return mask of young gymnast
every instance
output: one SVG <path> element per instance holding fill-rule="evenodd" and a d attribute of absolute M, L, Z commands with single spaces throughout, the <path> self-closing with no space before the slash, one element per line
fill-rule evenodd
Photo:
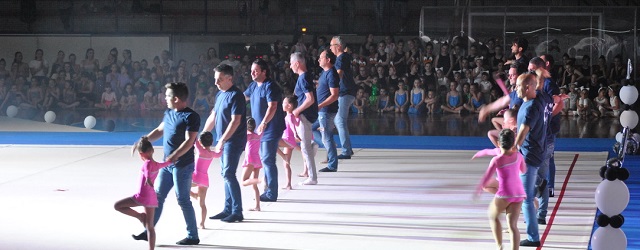
<path fill-rule="evenodd" d="M 282 105 L 282 109 L 286 112 L 285 123 L 286 127 L 282 134 L 282 138 L 279 142 L 279 148 L 277 153 L 282 157 L 287 179 L 287 183 L 283 189 L 287 189 L 288 190 L 292 189 L 291 182 L 291 176 L 292 172 L 290 162 L 292 155 L 294 149 L 300 149 L 296 142 L 300 140 L 296 133 L 295 128 L 298 124 L 299 120 L 295 118 L 292 112 L 297 106 L 297 96 L 290 95 L 285 97 Z M 306 166 L 303 172 L 298 176 L 303 177 L 308 177 Z"/>
<path fill-rule="evenodd" d="M 394 97 L 395 105 L 395 112 L 398 113 L 404 113 L 407 111 L 409 103 L 408 101 L 407 94 L 408 96 L 406 89 L 405 91 L 405 87 L 404 82 L 400 81 L 398 85 L 398 89 L 395 93 L 395 99 Z"/>
<path fill-rule="evenodd" d="M 422 83 L 421 83 L 420 79 L 415 79 L 413 85 L 414 83 L 413 88 L 411 91 L 411 95 L 410 104 L 407 113 L 412 114 L 421 114 L 424 112 L 425 106 L 425 90 L 421 88 Z"/>
<path fill-rule="evenodd" d="M 155 209 L 158 205 L 157 195 L 154 189 L 154 182 L 161 168 L 169 166 L 171 162 L 157 163 L 153 158 L 154 149 L 151 143 L 145 135 L 133 146 L 132 150 L 132 154 L 136 149 L 144 163 L 142 167 L 142 173 L 139 186 L 139 191 L 131 197 L 128 197 L 118 201 L 114 205 L 114 209 L 122 213 L 138 219 L 146 228 L 149 246 L 149 249 L 154 249 L 156 236 L 154 226 L 154 215 Z M 138 212 L 131 207 L 143 206 L 145 211 L 146 212 Z"/>
<path fill-rule="evenodd" d="M 253 131 L 256 129 L 256 124 L 255 119 L 247 116 L 247 140 L 245 148 L 245 159 L 243 165 L 243 174 L 242 185 L 247 186 L 252 185 L 254 191 L 256 204 L 255 208 L 249 209 L 249 211 L 260 211 L 260 195 L 259 190 L 257 185 L 260 181 L 259 180 L 259 174 L 262 164 L 259 153 L 261 136 Z"/>
<path fill-rule="evenodd" d="M 365 92 L 363 88 L 359 88 L 357 91 L 355 100 L 354 100 L 352 113 L 364 114 L 368 106 L 368 99 L 365 94 Z"/>
<path fill-rule="evenodd" d="M 391 105 L 389 96 L 386 89 L 385 90 L 384 88 L 380 90 L 380 94 L 377 99 L 377 103 L 376 108 L 378 113 L 382 113 L 394 110 L 394 106 Z"/>
<path fill-rule="evenodd" d="M 526 172 L 523 156 L 519 153 L 515 144 L 515 132 L 509 129 L 503 129 L 500 133 L 499 143 L 500 145 L 500 153 L 492 159 L 475 192 L 474 199 L 477 199 L 483 190 L 490 193 L 495 194 L 493 201 L 489 204 L 489 218 L 492 231 L 498 249 L 502 249 L 502 227 L 499 216 L 502 212 L 506 212 L 506 217 L 509 229 L 512 249 L 519 249 L 520 234 L 517 227 L 518 219 L 522 204 L 526 196 L 522 182 L 519 175 Z M 493 178 L 495 172 L 498 178 Z"/>
<path fill-rule="evenodd" d="M 427 97 L 425 98 L 426 108 L 429 114 L 434 114 L 435 111 L 436 113 L 437 99 L 433 90 L 429 90 L 427 93 Z"/>
<path fill-rule="evenodd" d="M 192 190 L 190 193 L 193 198 L 198 200 L 201 210 L 201 220 L 199 225 L 201 229 L 205 228 L 204 222 L 206 218 L 207 210 L 205 201 L 207 192 L 209 185 L 209 181 L 208 170 L 211 163 L 214 158 L 219 158 L 222 153 L 213 151 L 210 147 L 213 145 L 213 136 L 211 132 L 206 131 L 201 134 L 198 141 L 195 142 L 195 150 L 194 148 L 196 159 L 194 172 L 192 176 L 192 186 L 197 190 Z"/>

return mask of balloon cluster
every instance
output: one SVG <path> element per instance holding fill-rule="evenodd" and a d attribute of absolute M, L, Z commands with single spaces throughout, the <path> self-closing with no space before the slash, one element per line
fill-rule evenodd
<path fill-rule="evenodd" d="M 596 219 L 598 226 L 592 237 L 591 246 L 593 250 L 622 250 L 627 248 L 627 239 L 625 234 L 620 228 L 624 223 L 624 218 L 621 214 L 623 210 L 627 207 L 630 197 L 629 189 L 624 182 L 619 179 L 610 180 L 604 179 L 597 187 L 595 196 L 596 204 L 601 213 Z M 623 169 L 619 167 L 610 167 L 606 172 L 612 171 L 614 169 Z"/>
<path fill-rule="evenodd" d="M 621 181 L 624 181 L 628 179 L 630 174 L 628 170 L 628 169 L 621 167 L 620 159 L 616 158 L 612 158 L 607 160 L 606 165 L 602 166 L 599 171 L 600 177 L 609 181 L 613 181 L 617 179 Z"/>
<path fill-rule="evenodd" d="M 620 228 L 624 223 L 624 218 L 621 214 L 628 204 L 630 198 L 629 189 L 623 181 L 629 179 L 629 171 L 623 167 L 625 153 L 631 153 L 635 154 L 638 150 L 640 138 L 637 134 L 631 135 L 630 130 L 635 128 L 638 124 L 638 114 L 629 107 L 635 103 L 638 98 L 638 91 L 635 86 L 629 84 L 630 74 L 632 70 L 631 62 L 629 59 L 628 63 L 627 80 L 625 86 L 620 89 L 620 99 L 625 104 L 625 109 L 620 116 L 620 122 L 624 130 L 616 135 L 616 145 L 614 149 L 618 156 L 607 160 L 605 166 L 601 167 L 599 173 L 603 180 L 596 189 L 595 198 L 596 204 L 601 213 L 595 220 L 599 227 L 593 234 L 591 242 L 592 249 L 597 250 L 605 249 L 608 250 L 627 249 L 627 239 L 625 234 Z"/>

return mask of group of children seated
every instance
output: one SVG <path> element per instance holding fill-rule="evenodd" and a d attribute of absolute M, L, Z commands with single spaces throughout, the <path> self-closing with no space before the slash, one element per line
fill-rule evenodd
<path fill-rule="evenodd" d="M 562 115 L 567 116 L 592 117 L 596 118 L 601 117 L 616 117 L 620 115 L 621 109 L 621 103 L 617 93 L 618 92 L 616 86 L 602 87 L 598 88 L 598 94 L 594 99 L 589 98 L 589 88 L 582 87 L 578 88 L 576 84 L 570 84 L 570 91 L 565 87 L 560 87 L 562 95 L 563 93 L 570 97 L 564 100 L 564 108 L 561 112 Z"/>
<path fill-rule="evenodd" d="M 369 112 L 385 113 L 388 112 L 416 114 L 453 113 L 478 113 L 481 108 L 487 103 L 494 101 L 500 97 L 491 86 L 487 92 L 481 91 L 482 87 L 477 83 L 470 84 L 466 83 L 462 86 L 454 81 L 448 83 L 448 90 L 442 86 L 437 91 L 424 89 L 420 78 L 413 81 L 413 87 L 408 89 L 402 80 L 398 84 L 397 89 L 391 88 L 391 91 L 383 87 L 376 97 L 367 93 L 364 88 L 359 88 L 351 112 L 361 114 Z"/>

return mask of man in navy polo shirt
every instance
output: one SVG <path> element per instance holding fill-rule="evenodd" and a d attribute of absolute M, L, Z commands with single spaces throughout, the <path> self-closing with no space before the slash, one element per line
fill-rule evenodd
<path fill-rule="evenodd" d="M 261 134 L 260 156 L 264 170 L 267 187 L 264 192 L 260 197 L 260 201 L 265 202 L 273 202 L 277 201 L 278 195 L 278 175 L 277 171 L 276 158 L 278 147 L 278 143 L 282 137 L 282 134 L 285 128 L 284 113 L 281 107 L 282 103 L 282 91 L 276 82 L 269 78 L 270 74 L 267 62 L 261 59 L 256 59 L 251 66 L 251 74 L 253 81 L 244 92 L 246 99 L 250 101 L 251 107 L 251 114 L 258 125 L 256 133 Z"/>
<path fill-rule="evenodd" d="M 338 102 L 339 107 L 337 115 L 334 122 L 337 129 L 342 147 L 342 153 L 337 157 L 340 159 L 350 159 L 353 153 L 347 122 L 348 117 L 351 106 L 355 100 L 357 90 L 357 86 L 355 82 L 353 72 L 351 68 L 352 56 L 348 53 L 344 52 L 346 45 L 340 36 L 334 36 L 330 43 L 330 49 L 337 57 L 336 61 L 334 65 L 340 77 L 340 88 Z"/>
<path fill-rule="evenodd" d="M 520 241 L 520 246 L 540 246 L 540 239 L 537 220 L 536 210 L 534 206 L 535 192 L 535 186 L 539 169 L 543 163 L 545 150 L 545 146 L 546 128 L 544 119 L 545 105 L 544 100 L 536 94 L 537 78 L 535 74 L 526 73 L 518 77 L 516 84 L 516 90 L 519 96 L 524 101 L 518 112 L 517 121 L 517 126 L 518 130 L 516 140 L 516 145 L 518 145 L 527 165 L 527 172 L 521 175 L 521 177 L 527 197 L 523 203 L 522 208 L 525 221 L 527 225 L 527 239 Z"/>
<path fill-rule="evenodd" d="M 312 124 L 318 119 L 318 106 L 315 100 L 316 96 L 316 92 L 312 74 L 307 73 L 307 69 L 304 56 L 299 52 L 295 52 L 290 57 L 290 67 L 294 73 L 298 74 L 298 79 L 295 86 L 294 91 L 298 101 L 298 105 L 292 112 L 295 117 L 299 119 L 299 123 L 296 127 L 296 131 L 301 140 L 300 144 L 303 158 L 308 170 L 309 178 L 298 184 L 305 185 L 317 185 L 317 176 L 315 162 L 315 153 L 312 144 Z"/>
<path fill-rule="evenodd" d="M 319 172 L 336 172 L 338 167 L 337 150 L 333 139 L 334 119 L 338 111 L 338 106 L 339 90 L 340 86 L 339 81 L 339 76 L 336 70 L 333 66 L 335 62 L 336 58 L 335 54 L 329 50 L 324 50 L 320 55 L 318 61 L 320 66 L 323 70 L 318 80 L 317 92 L 318 112 L 318 120 L 317 122 L 319 129 L 314 129 L 314 138 L 321 138 L 324 146 L 327 150 L 327 160 L 328 166 L 319 170 Z"/>
<path fill-rule="evenodd" d="M 220 64 L 214 70 L 215 83 L 220 91 L 217 93 L 215 105 L 210 115 L 205 124 L 204 131 L 209 131 L 215 128 L 215 133 L 217 137 L 217 142 L 214 151 L 224 151 L 220 159 L 225 190 L 225 205 L 223 211 L 209 218 L 212 219 L 219 219 L 226 222 L 234 222 L 243 220 L 241 192 L 236 173 L 240 158 L 246 144 L 246 101 L 244 96 L 240 89 L 233 84 L 233 67 L 225 64 Z"/>

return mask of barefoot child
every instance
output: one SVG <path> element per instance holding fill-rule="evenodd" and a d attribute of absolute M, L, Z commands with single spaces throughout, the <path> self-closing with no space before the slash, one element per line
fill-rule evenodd
<path fill-rule="evenodd" d="M 259 173 L 262 165 L 259 152 L 261 136 L 255 133 L 256 123 L 254 119 L 250 117 L 247 117 L 247 140 L 245 148 L 245 159 L 243 165 L 243 174 L 242 185 L 247 186 L 252 185 L 254 191 L 256 204 L 255 208 L 249 209 L 249 211 L 260 211 L 260 194 L 257 185 L 259 182 Z"/>
<path fill-rule="evenodd" d="M 515 145 L 515 133 L 509 129 L 503 129 L 500 133 L 499 143 L 500 145 L 500 153 L 492 159 L 489 166 L 475 192 L 474 199 L 477 199 L 483 190 L 496 195 L 489 206 L 489 214 L 490 224 L 494 237 L 498 249 L 502 249 L 502 226 L 498 215 L 505 211 L 511 240 L 511 249 L 519 249 L 520 234 L 517 227 L 518 220 L 523 200 L 527 197 L 519 174 L 527 172 L 523 157 L 518 151 Z M 493 178 L 495 172 L 498 178 Z"/>
<path fill-rule="evenodd" d="M 171 164 L 170 162 L 159 163 L 153 160 L 154 149 L 151 143 L 145 135 L 135 144 L 133 150 L 137 150 L 144 163 L 142 167 L 142 175 L 140 179 L 140 185 L 138 193 L 130 197 L 125 198 L 116 202 L 114 205 L 115 210 L 138 219 L 146 228 L 149 246 L 149 249 L 154 249 L 156 236 L 154 226 L 154 215 L 155 209 L 158 205 L 157 195 L 154 189 L 154 181 L 158 174 L 158 170 Z M 134 210 L 131 207 L 143 206 L 145 211 L 141 213 Z"/>
<path fill-rule="evenodd" d="M 196 158 L 194 172 L 192 176 L 192 186 L 197 190 L 192 190 L 190 193 L 191 197 L 198 200 L 201 210 L 201 220 L 199 225 L 201 229 L 205 229 L 204 223 L 206 218 L 207 210 L 205 201 L 209 183 L 208 169 L 213 159 L 221 157 L 221 152 L 215 152 L 210 148 L 213 142 L 213 137 L 212 133 L 207 131 L 201 134 L 198 141 L 196 141 L 194 150 Z"/>
<path fill-rule="evenodd" d="M 300 140 L 295 131 L 295 127 L 298 125 L 299 121 L 291 112 L 297 107 L 297 98 L 292 95 L 285 97 L 282 105 L 283 111 L 285 111 L 287 114 L 285 118 L 285 123 L 286 127 L 283 133 L 282 138 L 279 142 L 279 148 L 277 153 L 282 157 L 287 179 L 287 184 L 283 189 L 289 190 L 292 188 L 291 183 L 291 176 L 292 172 L 291 169 L 290 162 L 292 155 L 294 149 L 299 148 L 296 141 Z M 305 171 L 298 175 L 302 177 L 306 177 L 306 167 Z M 279 150 L 281 146 L 282 150 Z"/>

